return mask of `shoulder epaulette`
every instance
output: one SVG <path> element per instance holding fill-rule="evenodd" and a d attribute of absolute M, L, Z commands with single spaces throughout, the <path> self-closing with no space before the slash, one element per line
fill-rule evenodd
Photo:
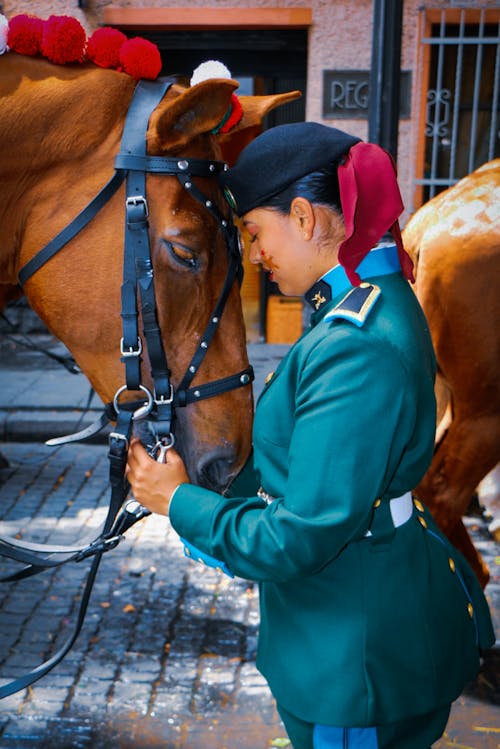
<path fill-rule="evenodd" d="M 335 307 L 325 315 L 324 320 L 329 321 L 338 318 L 345 319 L 353 323 L 359 327 L 363 326 L 381 293 L 380 288 L 374 284 L 362 283 L 361 285 L 351 289 Z"/>

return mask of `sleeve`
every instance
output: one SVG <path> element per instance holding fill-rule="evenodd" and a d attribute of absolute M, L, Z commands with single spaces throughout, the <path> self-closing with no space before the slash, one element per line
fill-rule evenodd
<path fill-rule="evenodd" d="M 369 525 L 373 502 L 387 485 L 401 458 L 401 450 L 415 417 L 411 397 L 407 398 L 408 380 L 397 354 L 385 340 L 376 345 L 357 332 L 344 336 L 332 346 L 317 345 L 310 353 L 301 371 L 297 385 L 294 427 L 288 454 L 289 473 L 284 495 L 267 506 L 258 496 L 225 498 L 202 488 L 186 484 L 180 487 L 171 506 L 171 521 L 177 532 L 211 555 L 224 560 L 234 574 L 252 580 L 281 582 L 315 573 L 336 557 L 350 540 L 362 537 Z M 264 438 L 259 441 L 259 449 L 266 449 Z"/>

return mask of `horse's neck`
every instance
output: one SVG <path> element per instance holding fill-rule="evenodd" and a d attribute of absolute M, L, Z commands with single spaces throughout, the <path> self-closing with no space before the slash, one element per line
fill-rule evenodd
<path fill-rule="evenodd" d="M 13 267 L 27 221 L 27 215 L 36 200 L 50 191 L 52 175 L 63 175 L 65 169 L 76 182 L 86 166 L 108 161 L 112 170 L 112 153 L 119 141 L 123 120 L 134 89 L 134 80 L 126 75 L 96 67 L 56 66 L 41 60 L 9 53 L 0 58 L 0 219 L 1 233 L 0 256 L 0 282 L 15 277 Z M 61 182 L 64 190 L 64 178 Z"/>
<path fill-rule="evenodd" d="M 0 110 L 0 175 L 48 168 L 54 164 L 81 157 L 96 148 L 122 118 L 132 94 L 134 83 L 129 76 L 95 67 L 55 66 L 42 60 L 7 53 L 0 61 L 0 95 L 2 103 Z"/>

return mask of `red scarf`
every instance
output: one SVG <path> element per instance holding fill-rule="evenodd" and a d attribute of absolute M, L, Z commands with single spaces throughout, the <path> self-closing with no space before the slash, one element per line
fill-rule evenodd
<path fill-rule="evenodd" d="M 355 269 L 363 259 L 387 231 L 391 232 L 396 243 L 403 275 L 414 283 L 413 262 L 403 246 L 398 219 L 404 208 L 396 177 L 396 167 L 391 155 L 379 146 L 371 143 L 359 142 L 350 149 L 344 161 L 338 168 L 338 176 L 341 202 L 345 225 L 346 237 L 340 246 L 338 258 L 352 284 L 356 286 L 360 284 L 361 280 Z"/>

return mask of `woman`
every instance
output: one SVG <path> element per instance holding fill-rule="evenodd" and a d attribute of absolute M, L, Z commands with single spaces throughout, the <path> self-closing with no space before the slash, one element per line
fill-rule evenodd
<path fill-rule="evenodd" d="M 257 665 L 269 682 L 294 749 L 366 748 L 373 749 L 428 749 L 444 732 L 451 704 L 478 670 L 479 648 L 490 647 L 494 640 L 487 603 L 467 563 L 439 532 L 425 508 L 409 494 L 423 476 L 432 458 L 435 431 L 434 356 L 425 319 L 408 282 L 413 266 L 403 248 L 397 222 L 402 206 L 393 163 L 385 151 L 340 131 L 314 123 L 298 123 L 268 130 L 251 143 L 226 178 L 226 192 L 251 235 L 250 259 L 268 271 L 284 295 L 304 295 L 313 308 L 310 327 L 287 354 L 260 397 L 254 418 L 254 456 L 225 496 L 191 485 L 179 455 L 170 450 L 167 465 L 154 464 L 137 442 L 132 444 L 127 471 L 135 497 L 153 511 L 168 515 L 178 534 L 232 574 L 260 582 L 261 619 Z M 393 240 L 375 247 L 389 230 Z"/>

